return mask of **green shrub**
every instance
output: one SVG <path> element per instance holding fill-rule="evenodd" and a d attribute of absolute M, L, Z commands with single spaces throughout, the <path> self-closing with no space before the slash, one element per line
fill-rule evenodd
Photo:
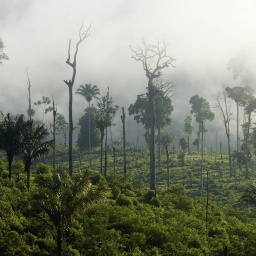
<path fill-rule="evenodd" d="M 38 164 L 35 171 L 36 171 L 36 174 L 45 175 L 45 174 L 47 175 L 52 173 L 52 167 L 50 165 L 42 163 Z"/>
<path fill-rule="evenodd" d="M 122 194 L 121 194 L 117 197 L 116 202 L 116 204 L 120 206 L 129 206 L 133 205 L 133 204 L 132 200 L 128 197 Z"/>
<path fill-rule="evenodd" d="M 154 190 L 151 190 L 147 191 L 144 195 L 144 199 L 142 200 L 146 203 L 150 204 L 151 201 L 154 196 L 155 198 L 155 191 Z"/>
<path fill-rule="evenodd" d="M 156 206 L 156 207 L 160 207 L 161 205 L 161 203 L 159 199 L 154 197 L 150 200 L 150 204 Z"/>

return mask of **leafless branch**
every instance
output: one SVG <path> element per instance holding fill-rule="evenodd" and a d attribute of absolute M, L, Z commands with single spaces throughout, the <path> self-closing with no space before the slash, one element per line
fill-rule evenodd
<path fill-rule="evenodd" d="M 163 81 L 162 77 L 160 77 L 156 79 L 155 84 L 156 88 L 162 91 L 166 97 L 167 96 L 171 97 L 174 95 L 169 95 L 173 90 L 174 86 L 171 81 L 169 81 L 163 82 Z"/>
<path fill-rule="evenodd" d="M 172 63 L 176 60 L 175 59 L 167 54 L 167 49 L 169 45 L 165 41 L 161 41 L 157 40 L 155 44 L 147 44 L 145 40 L 143 38 L 142 41 L 142 45 L 136 49 L 135 49 L 130 46 L 131 51 L 132 50 L 133 54 L 132 58 L 142 63 L 144 71 L 146 72 L 146 76 L 150 79 L 159 78 L 162 74 L 162 69 L 166 68 L 170 66 L 175 67 Z"/>

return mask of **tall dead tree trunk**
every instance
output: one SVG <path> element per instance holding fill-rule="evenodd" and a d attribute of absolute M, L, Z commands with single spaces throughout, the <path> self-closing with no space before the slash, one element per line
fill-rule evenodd
<path fill-rule="evenodd" d="M 69 89 L 69 174 L 72 175 L 73 173 L 73 152 L 72 148 L 73 144 L 73 115 L 72 111 L 73 99 L 73 87 L 75 80 L 77 68 L 76 70 L 77 58 L 77 57 L 79 46 L 85 39 L 86 38 L 90 36 L 91 32 L 91 25 L 84 31 L 83 32 L 83 27 L 84 25 L 82 21 L 82 24 L 79 30 L 79 39 L 76 45 L 73 62 L 70 61 L 70 56 L 71 40 L 69 40 L 68 55 L 66 62 L 71 67 L 73 71 L 71 80 L 67 81 L 68 80 L 64 80 L 64 81 L 67 85 Z"/>

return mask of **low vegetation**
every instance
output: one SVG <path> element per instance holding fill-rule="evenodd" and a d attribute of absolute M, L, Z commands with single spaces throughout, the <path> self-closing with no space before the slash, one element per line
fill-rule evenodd
<path fill-rule="evenodd" d="M 116 149 L 116 161 L 114 162 L 110 147 L 108 155 L 108 172 L 105 177 L 100 174 L 100 161 L 99 156 L 100 148 L 92 148 L 90 157 L 88 152 L 81 152 L 74 146 L 74 176 L 68 176 L 68 164 L 65 146 L 58 146 L 56 152 L 56 169 L 52 171 L 50 154 L 39 161 L 33 163 L 31 170 L 31 186 L 29 192 L 26 188 L 26 175 L 22 161 L 15 161 L 12 168 L 13 180 L 8 179 L 8 163 L 3 157 L 0 162 L 1 185 L 0 216 L 0 250 L 3 255 L 256 255 L 256 247 L 254 242 L 255 232 L 255 203 L 252 198 L 256 190 L 245 176 L 245 170 L 238 171 L 234 163 L 232 176 L 230 174 L 228 155 L 205 154 L 203 165 L 203 188 L 200 187 L 201 158 L 199 154 L 194 152 L 185 155 L 183 164 L 178 151 L 170 151 L 170 186 L 167 188 L 167 180 L 165 155 L 163 150 L 161 155 L 162 161 L 161 166 L 157 170 L 156 191 L 148 189 L 149 179 L 149 153 L 147 149 L 127 149 L 127 175 L 123 176 L 123 161 L 121 148 Z M 254 177 L 255 169 L 252 158 L 249 166 L 250 176 Z M 248 201 L 252 206 L 248 206 Z"/>

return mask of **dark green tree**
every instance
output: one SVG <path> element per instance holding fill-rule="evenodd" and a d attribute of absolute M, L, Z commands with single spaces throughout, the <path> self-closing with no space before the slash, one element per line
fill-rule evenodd
<path fill-rule="evenodd" d="M 161 136 L 161 130 L 172 122 L 170 117 L 173 110 L 172 102 L 170 98 L 167 93 L 163 91 L 163 88 L 156 87 L 155 90 L 154 106 L 155 110 L 155 125 L 157 129 L 157 137 L 160 138 Z M 149 109 L 149 97 L 148 93 L 137 95 L 137 99 L 135 103 L 130 105 L 128 110 L 130 115 L 133 115 L 137 123 L 142 123 L 146 131 L 144 135 L 146 141 L 149 146 L 150 144 L 150 130 L 152 119 L 152 114 Z M 158 141 L 158 164 L 160 167 L 160 140 L 156 140 Z"/>
<path fill-rule="evenodd" d="M 85 110 L 85 114 L 79 119 L 78 125 L 80 125 L 80 131 L 78 135 L 77 144 L 81 150 L 92 147 L 96 147 L 100 145 L 100 132 L 99 128 L 96 127 L 96 122 L 95 122 L 97 115 L 97 110 L 92 104 L 91 106 L 86 108 Z M 89 139 L 88 135 L 90 129 L 90 139 Z"/>
<path fill-rule="evenodd" d="M 89 148 L 89 152 L 90 166 L 91 164 L 91 123 L 90 125 L 91 118 L 90 109 L 91 111 L 90 105 L 91 107 L 91 101 L 94 99 L 99 99 L 97 95 L 101 94 L 100 93 L 100 91 L 97 86 L 97 85 L 90 86 L 92 85 L 90 84 L 87 84 L 83 85 L 79 85 L 81 86 L 77 89 L 76 94 L 78 94 L 84 97 L 89 104 L 89 109 L 88 115 L 89 113 L 88 124 L 88 136 Z"/>
<path fill-rule="evenodd" d="M 154 80 L 162 75 L 162 71 L 170 66 L 174 67 L 173 65 L 174 59 L 170 56 L 167 53 L 168 44 L 164 41 L 157 41 L 156 44 L 148 44 L 143 40 L 141 46 L 136 49 L 131 48 L 133 53 L 133 57 L 137 61 L 141 62 L 144 71 L 148 80 L 147 92 L 148 102 L 148 107 L 147 109 L 151 115 L 150 124 L 150 185 L 150 190 L 156 190 L 155 180 L 156 176 L 155 167 L 155 139 L 156 117 L 155 102 L 155 98 L 157 94 L 156 86 L 154 84 Z"/>
<path fill-rule="evenodd" d="M 19 154 L 21 146 L 21 136 L 22 128 L 24 124 L 25 120 L 23 115 L 21 115 L 14 117 L 9 113 L 5 115 L 1 112 L 0 127 L 0 149 L 4 151 L 5 151 L 8 163 L 9 179 L 11 179 L 12 175 L 12 164 L 14 156 Z"/>
<path fill-rule="evenodd" d="M 50 150 L 52 146 L 52 140 L 50 141 L 46 141 L 46 139 L 49 134 L 47 130 L 44 126 L 44 124 L 38 124 L 36 125 L 33 120 L 31 121 L 27 120 L 24 124 L 22 128 L 21 137 L 21 152 L 20 154 L 25 166 L 25 171 L 27 175 L 27 188 L 29 191 L 30 187 L 30 170 L 32 162 L 34 159 L 39 158 L 43 155 L 48 153 Z"/>

